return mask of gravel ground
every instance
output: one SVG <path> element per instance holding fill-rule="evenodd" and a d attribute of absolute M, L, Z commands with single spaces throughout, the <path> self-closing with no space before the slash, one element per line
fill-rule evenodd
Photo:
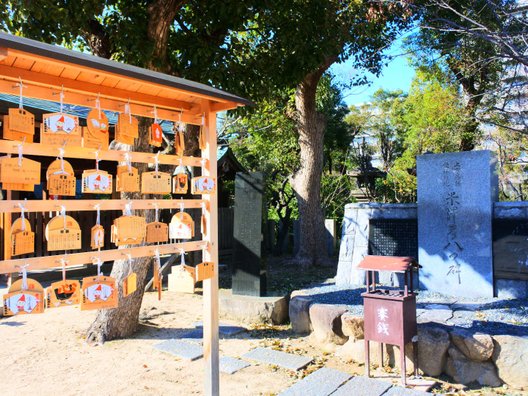
<path fill-rule="evenodd" d="M 459 298 L 426 291 L 420 291 L 417 297 L 417 314 L 419 323 L 434 322 L 450 326 L 464 327 L 471 330 L 494 334 L 507 334 L 528 336 L 528 299 L 468 298 Z M 363 303 L 361 294 L 366 289 L 362 287 L 352 289 L 339 287 L 332 283 L 325 283 L 309 288 L 300 290 L 295 293 L 309 295 L 317 303 L 345 306 L 351 313 L 359 315 L 363 314 Z"/>

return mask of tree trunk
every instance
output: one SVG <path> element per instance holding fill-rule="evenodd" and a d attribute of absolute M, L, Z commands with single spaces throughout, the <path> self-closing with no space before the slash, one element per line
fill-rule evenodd
<path fill-rule="evenodd" d="M 324 71 L 320 70 L 306 76 L 298 86 L 295 95 L 295 103 L 297 115 L 297 129 L 299 137 L 300 155 L 300 167 L 295 173 L 292 179 L 292 186 L 297 197 L 300 219 L 300 244 L 296 259 L 303 266 L 327 264 L 329 260 L 325 242 L 324 214 L 321 205 L 321 179 L 323 168 L 323 145 L 325 126 L 325 117 L 316 111 L 316 92 L 318 83 Z"/>
<path fill-rule="evenodd" d="M 114 261 L 110 276 L 116 279 L 119 293 L 119 304 L 117 308 L 113 309 L 109 309 L 99 310 L 95 320 L 88 329 L 86 339 L 89 344 L 101 344 L 108 340 L 126 337 L 132 335 L 137 329 L 140 309 L 146 283 L 148 282 L 147 276 L 148 270 L 152 262 L 152 257 L 132 258 L 132 271 L 130 271 L 127 259 Z M 144 152 L 151 151 L 148 141 L 148 130 L 153 120 L 144 118 L 139 118 L 139 138 L 133 150 Z M 123 298 L 122 291 L 123 281 L 133 270 L 137 275 L 137 290 L 132 294 Z M 154 210 L 136 210 L 135 214 L 146 218 L 147 223 L 154 220 Z M 143 199 L 147 197 L 138 193 L 121 193 L 121 199 L 125 200 L 132 199 Z M 138 168 L 140 174 L 148 169 L 146 164 L 135 164 Z"/>

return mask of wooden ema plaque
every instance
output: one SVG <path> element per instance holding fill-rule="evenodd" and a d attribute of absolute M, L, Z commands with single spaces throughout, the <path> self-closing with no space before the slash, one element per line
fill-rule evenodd
<path fill-rule="evenodd" d="M 195 278 L 196 282 L 203 281 L 203 280 L 212 278 L 214 274 L 214 263 L 210 262 L 202 262 L 204 263 L 197 264 L 195 268 L 194 267 L 195 273 Z"/>
<path fill-rule="evenodd" d="M 114 220 L 111 232 L 111 239 L 117 246 L 135 244 L 140 244 L 145 240 L 146 234 L 146 222 L 145 218 L 138 216 L 128 216 L 124 215 Z"/>
<path fill-rule="evenodd" d="M 186 194 L 188 191 L 188 175 L 185 173 L 178 173 L 177 175 L 173 176 L 173 193 L 176 194 Z"/>
<path fill-rule="evenodd" d="M 43 114 L 43 121 L 41 125 L 41 130 L 40 143 L 62 146 L 64 144 L 81 147 L 82 143 L 82 130 L 79 125 L 78 117 L 62 113 Z"/>
<path fill-rule="evenodd" d="M 48 223 L 45 230 L 45 234 L 47 242 L 47 251 L 68 250 L 76 250 L 82 248 L 81 231 L 78 222 L 70 216 L 64 216 L 60 215 L 51 219 Z"/>
<path fill-rule="evenodd" d="M 98 149 L 107 149 L 109 146 L 109 124 L 107 116 L 102 110 L 92 109 L 87 116 L 87 127 L 83 128 L 83 146 L 86 147 Z"/>
<path fill-rule="evenodd" d="M 133 272 L 127 276 L 123 282 L 123 296 L 126 297 L 130 295 L 136 291 L 137 289 L 137 273 Z"/>
<path fill-rule="evenodd" d="M 112 175 L 107 172 L 102 170 L 93 169 L 83 171 L 82 178 L 82 193 L 101 194 L 112 194 Z"/>
<path fill-rule="evenodd" d="M 184 155 L 185 147 L 185 140 L 183 132 L 179 131 L 178 130 L 175 134 L 175 151 L 176 155 L 181 157 Z"/>
<path fill-rule="evenodd" d="M 149 144 L 156 147 L 161 147 L 163 140 L 163 131 L 159 123 L 153 123 L 150 128 L 149 133 Z"/>
<path fill-rule="evenodd" d="M 104 228 L 100 224 L 96 224 L 91 228 L 91 232 L 90 245 L 92 249 L 99 249 L 104 247 L 104 232 L 105 234 Z"/>
<path fill-rule="evenodd" d="M 82 298 L 80 308 L 82 310 L 104 309 L 111 308 L 116 308 L 118 305 L 118 296 L 116 284 L 116 280 L 113 277 L 99 276 L 83 278 L 82 283 Z"/>
<path fill-rule="evenodd" d="M 198 141 L 200 150 L 204 150 L 206 149 L 207 137 L 207 131 L 205 125 L 201 125 L 200 127 Z"/>
<path fill-rule="evenodd" d="M 80 304 L 81 300 L 81 283 L 77 280 L 67 280 L 65 279 L 60 281 L 52 283 L 46 290 L 46 304 L 47 308 L 56 308 Z"/>
<path fill-rule="evenodd" d="M 171 193 L 171 176 L 169 173 L 152 171 L 154 172 L 146 172 L 142 173 L 141 182 L 141 194 L 154 194 L 163 195 Z"/>
<path fill-rule="evenodd" d="M 121 143 L 129 145 L 133 145 L 137 137 L 138 139 L 139 133 L 138 120 L 134 117 L 126 114 L 120 113 L 118 116 L 118 121 L 115 128 L 115 140 Z"/>
<path fill-rule="evenodd" d="M 169 228 L 167 224 L 162 222 L 151 222 L 146 225 L 146 243 L 159 243 L 168 242 L 169 236 L 169 232 L 168 228 Z"/>
<path fill-rule="evenodd" d="M 44 313 L 44 292 L 40 283 L 32 279 L 27 279 L 27 289 L 23 290 L 22 285 L 23 279 L 19 279 L 11 285 L 8 293 L 3 295 L 3 300 L 4 316 L 11 316 L 21 314 L 29 314 Z"/>
<path fill-rule="evenodd" d="M 191 187 L 191 192 L 193 195 L 200 194 L 213 194 L 216 190 L 216 181 L 214 178 L 205 176 L 198 177 L 192 178 Z"/>
<path fill-rule="evenodd" d="M 16 256 L 26 254 L 34 253 L 35 248 L 34 241 L 35 234 L 31 229 L 31 224 L 27 219 L 20 217 L 13 222 L 11 229 L 11 236 L 12 256 Z"/>
<path fill-rule="evenodd" d="M 39 162 L 24 158 L 23 158 L 19 167 L 19 157 L 2 157 L 0 160 L 0 182 L 2 183 L 3 189 L 10 190 L 33 191 L 35 185 L 40 184 L 40 178 L 41 166 Z"/>
<path fill-rule="evenodd" d="M 190 239 L 194 237 L 194 222 L 192 218 L 188 213 L 184 212 L 177 212 L 172 218 L 169 227 L 169 233 L 170 239 Z"/>
<path fill-rule="evenodd" d="M 62 160 L 62 168 L 61 165 L 61 160 L 57 159 L 50 164 L 46 173 L 48 194 L 52 195 L 63 196 L 76 196 L 76 180 L 73 168 L 69 162 Z"/>
<path fill-rule="evenodd" d="M 3 139 L 23 141 L 30 143 L 32 143 L 34 139 L 35 127 L 34 115 L 26 110 L 18 108 L 12 108 L 8 110 L 8 115 L 3 117 Z"/>
<path fill-rule="evenodd" d="M 158 300 L 161 300 L 162 291 L 163 275 L 161 271 L 161 266 L 158 258 L 153 261 L 154 262 L 153 275 L 153 286 L 156 291 L 157 289 L 158 295 Z"/>
<path fill-rule="evenodd" d="M 130 168 L 126 165 L 121 165 L 117 167 L 116 186 L 116 191 L 123 192 L 140 192 L 140 181 L 138 169 L 134 167 L 130 167 Z"/>

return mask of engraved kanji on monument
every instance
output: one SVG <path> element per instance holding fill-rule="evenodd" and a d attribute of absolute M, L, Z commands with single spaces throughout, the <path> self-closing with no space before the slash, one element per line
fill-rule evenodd
<path fill-rule="evenodd" d="M 422 288 L 444 294 L 458 296 L 474 296 L 493 297 L 492 219 L 493 215 L 493 204 L 497 200 L 498 182 L 496 170 L 496 160 L 489 150 L 470 152 L 421 155 L 417 159 L 418 197 L 418 228 L 419 262 L 423 267 L 420 271 L 420 283 Z"/>

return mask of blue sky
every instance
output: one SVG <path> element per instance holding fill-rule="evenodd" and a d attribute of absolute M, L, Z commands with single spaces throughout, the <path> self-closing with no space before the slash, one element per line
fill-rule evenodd
<path fill-rule="evenodd" d="M 343 97 L 348 106 L 364 103 L 369 101 L 372 94 L 377 90 L 381 88 L 388 90 L 402 89 L 405 93 L 409 90 L 411 82 L 414 76 L 414 70 L 409 64 L 407 57 L 402 55 L 403 52 L 401 40 L 398 40 L 386 53 L 392 56 L 397 56 L 382 70 L 382 74 L 377 78 L 373 75 L 369 75 L 371 83 L 369 86 L 360 86 L 343 90 Z M 347 83 L 357 72 L 349 61 L 343 63 L 333 65 L 330 70 L 336 77 L 338 81 Z"/>

